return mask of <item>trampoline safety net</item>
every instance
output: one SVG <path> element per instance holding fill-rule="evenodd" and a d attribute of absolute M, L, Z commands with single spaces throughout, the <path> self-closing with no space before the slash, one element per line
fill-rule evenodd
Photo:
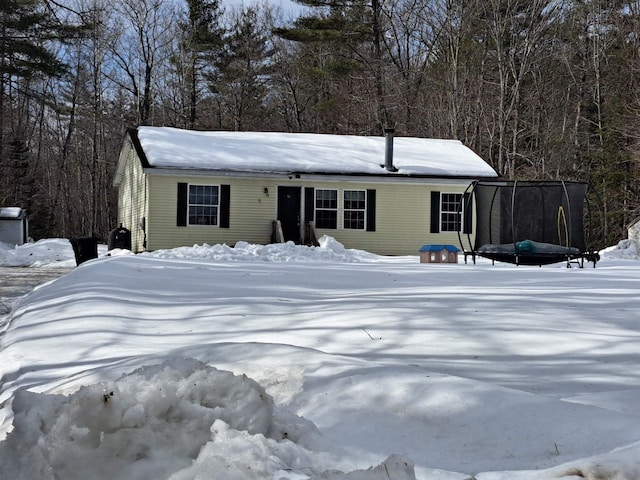
<path fill-rule="evenodd" d="M 595 263 L 597 259 L 587 251 L 584 224 L 585 206 L 588 184 L 579 182 L 544 181 L 536 182 L 489 182 L 477 181 L 470 186 L 473 199 L 465 207 L 475 206 L 476 222 L 475 238 L 468 237 L 467 242 L 472 251 L 463 248 L 467 254 L 477 255 L 495 260 L 519 264 L 539 265 L 585 258 Z"/>

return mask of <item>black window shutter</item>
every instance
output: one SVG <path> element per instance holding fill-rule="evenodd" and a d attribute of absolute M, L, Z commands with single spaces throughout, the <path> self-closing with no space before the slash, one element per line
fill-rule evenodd
<path fill-rule="evenodd" d="M 436 191 L 431 191 L 431 226 L 430 233 L 439 233 L 440 229 L 440 192 Z"/>
<path fill-rule="evenodd" d="M 187 183 L 177 183 L 177 226 L 187 226 L 188 185 Z"/>
<path fill-rule="evenodd" d="M 376 190 L 368 189 L 366 192 L 366 208 L 367 206 L 366 215 L 366 231 L 376 231 Z"/>
<path fill-rule="evenodd" d="M 310 187 L 305 187 L 305 222 L 314 221 L 315 201 L 315 192 L 314 188 Z"/>
<path fill-rule="evenodd" d="M 463 210 L 464 214 L 463 223 L 463 233 L 468 234 L 472 234 L 473 212 L 473 198 L 470 193 L 465 193 L 463 199 Z"/>
<path fill-rule="evenodd" d="M 224 184 L 220 186 L 220 220 L 219 224 L 220 228 L 229 228 L 230 224 L 230 185 L 224 185 Z"/>

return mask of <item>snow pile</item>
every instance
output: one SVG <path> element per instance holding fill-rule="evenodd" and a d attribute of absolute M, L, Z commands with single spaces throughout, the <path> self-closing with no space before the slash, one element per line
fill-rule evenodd
<path fill-rule="evenodd" d="M 266 245 L 252 244 L 245 242 L 239 242 L 233 247 L 221 244 L 211 246 L 207 244 L 148 252 L 141 255 L 165 259 L 193 259 L 224 261 L 244 261 L 291 262 L 337 262 L 347 263 L 362 262 L 375 262 L 380 261 L 380 256 L 365 251 L 345 248 L 340 242 L 329 236 L 322 236 L 319 240 L 319 247 L 297 245 L 290 241 L 283 244 L 270 244 Z"/>
<path fill-rule="evenodd" d="M 28 243 L 18 246 L 0 242 L 0 267 L 43 267 L 56 265 L 57 266 L 67 266 L 71 267 L 75 265 L 75 256 L 70 242 L 66 239 L 45 239 L 32 243 Z"/>
<path fill-rule="evenodd" d="M 18 391 L 13 401 L 14 429 L 0 445 L 0 456 L 3 462 L 0 478 L 17 480 L 46 479 L 135 479 L 164 478 L 182 480 L 211 477 L 213 471 L 218 478 L 242 480 L 270 478 L 307 478 L 308 474 L 332 478 L 365 478 L 325 470 L 318 462 L 323 456 L 314 454 L 307 448 L 315 443 L 318 432 L 310 422 L 289 413 L 274 414 L 274 401 L 259 384 L 245 376 L 215 369 L 193 359 L 171 358 L 160 364 L 142 367 L 114 381 L 84 386 L 69 396 Z M 402 479 L 414 479 L 412 463 L 397 456 L 388 460 L 390 466 L 403 472 Z"/>
<path fill-rule="evenodd" d="M 627 239 L 620 241 L 617 245 L 603 249 L 600 253 L 602 259 L 625 259 L 636 260 L 640 259 L 640 246 L 634 239 Z"/>
<path fill-rule="evenodd" d="M 414 257 L 384 257 L 349 249 L 327 236 L 318 248 L 292 245 L 203 245 L 138 255 L 116 249 L 40 287 L 19 301 L 0 327 L 0 480 L 101 479 L 346 480 L 510 480 L 587 479 L 636 480 L 640 478 L 639 337 L 640 285 L 637 243 L 625 241 L 605 252 L 597 268 L 568 268 L 562 263 L 541 268 L 500 264 L 423 265 Z M 73 265 L 73 253 L 66 239 L 34 243 L 31 257 L 56 253 L 52 245 L 61 244 Z"/>
<path fill-rule="evenodd" d="M 351 263 L 371 263 L 402 259 L 404 257 L 383 257 L 363 250 L 349 249 L 330 236 L 321 236 L 318 247 L 312 246 L 297 245 L 292 242 L 264 245 L 239 242 L 232 247 L 225 244 L 211 245 L 206 244 L 147 252 L 140 254 L 151 258 L 241 262 L 328 262 Z M 0 267 L 72 267 L 76 266 L 74 252 L 68 239 L 46 239 L 18 246 L 0 243 Z M 600 252 L 602 260 L 629 259 L 640 259 L 640 246 L 633 240 L 623 240 L 616 245 L 605 249 Z M 115 249 L 108 252 L 111 257 L 133 255 L 128 250 Z M 99 257 L 107 254 L 107 245 L 99 245 Z"/>
<path fill-rule="evenodd" d="M 260 245 L 240 241 L 234 247 L 224 244 L 210 245 L 206 244 L 145 252 L 140 255 L 163 259 L 174 259 L 257 262 L 335 262 L 348 263 L 363 262 L 368 263 L 381 261 L 381 257 L 362 250 L 347 249 L 339 242 L 330 236 L 324 236 L 319 239 L 319 247 L 298 245 L 293 243 Z M 72 267 L 76 265 L 73 249 L 68 239 L 48 239 L 16 246 L 0 242 L 0 267 L 46 267 L 53 266 Z M 108 252 L 111 257 L 134 255 L 130 250 L 114 249 Z M 99 257 L 107 254 L 106 245 L 98 245 Z"/>

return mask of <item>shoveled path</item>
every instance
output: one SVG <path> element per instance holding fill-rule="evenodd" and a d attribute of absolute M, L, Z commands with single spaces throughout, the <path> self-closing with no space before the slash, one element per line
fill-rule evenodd
<path fill-rule="evenodd" d="M 71 271 L 73 268 L 65 267 L 49 267 L 45 268 L 23 267 L 0 267 L 0 331 L 3 329 L 6 318 L 11 310 L 13 303 L 21 297 L 29 293 L 37 286 L 60 277 Z"/>

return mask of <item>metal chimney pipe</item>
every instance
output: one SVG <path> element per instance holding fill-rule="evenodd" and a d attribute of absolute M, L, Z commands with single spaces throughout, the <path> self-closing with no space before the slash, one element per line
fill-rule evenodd
<path fill-rule="evenodd" d="M 385 169 L 391 172 L 396 172 L 397 170 L 393 164 L 393 150 L 394 132 L 394 128 L 384 128 L 385 140 Z"/>

